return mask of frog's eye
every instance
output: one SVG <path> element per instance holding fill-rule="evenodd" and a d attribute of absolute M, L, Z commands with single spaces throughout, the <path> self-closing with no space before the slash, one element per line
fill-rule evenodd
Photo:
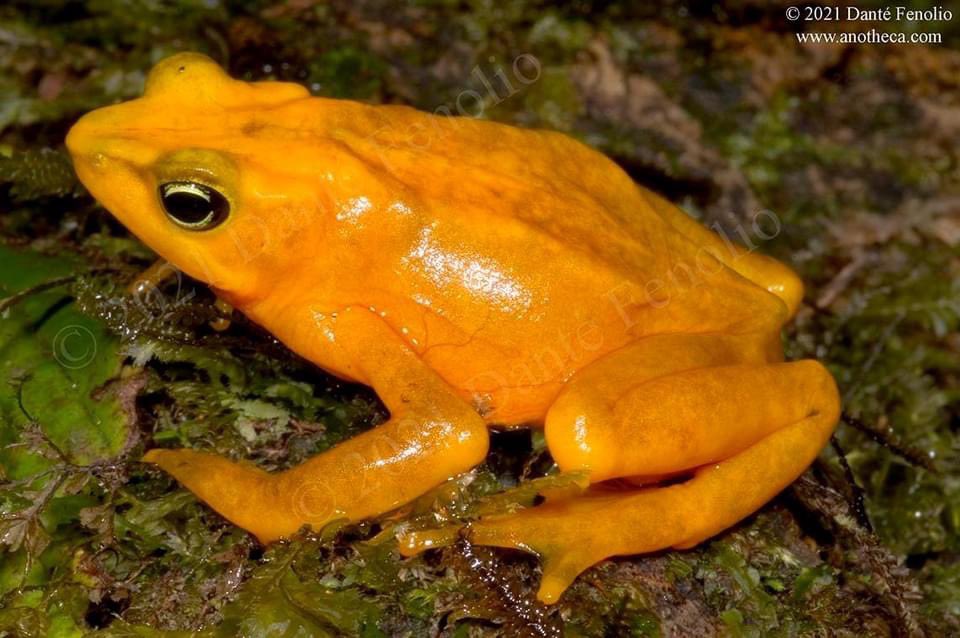
<path fill-rule="evenodd" d="M 220 224 L 227 218 L 229 211 L 229 203 L 223 195 L 214 189 L 203 184 L 187 181 L 166 182 L 159 186 L 159 196 L 166 214 L 178 225 L 191 230 L 208 230 Z"/>

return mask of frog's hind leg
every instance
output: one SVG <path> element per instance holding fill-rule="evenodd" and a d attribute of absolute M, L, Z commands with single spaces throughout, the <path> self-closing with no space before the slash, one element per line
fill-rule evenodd
<path fill-rule="evenodd" d="M 487 517 L 472 524 L 468 533 L 474 543 L 523 549 L 538 553 L 544 561 L 539 599 L 553 603 L 580 572 L 606 557 L 694 546 L 754 512 L 802 473 L 827 441 L 838 419 L 839 401 L 833 379 L 821 365 L 811 360 L 791 363 L 749 364 L 698 368 L 672 373 L 618 389 L 592 388 L 574 379 L 547 415 L 547 442 L 562 470 L 589 470 L 592 482 L 615 477 L 648 476 L 690 469 L 693 478 L 670 486 L 634 489 L 622 492 L 593 490 L 584 495 L 553 501 L 512 514 Z M 431 541 L 430 532 L 404 538 L 404 552 L 415 553 Z"/>

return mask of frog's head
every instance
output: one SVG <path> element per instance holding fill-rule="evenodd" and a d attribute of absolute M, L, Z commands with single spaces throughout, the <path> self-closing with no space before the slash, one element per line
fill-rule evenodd
<path fill-rule="evenodd" d="M 149 73 L 143 98 L 92 111 L 80 119 L 69 132 L 66 142 L 80 180 L 113 215 L 160 255 L 190 275 L 212 285 L 233 301 L 254 300 L 276 283 L 275 276 L 285 271 L 283 261 L 291 259 L 289 241 L 317 206 L 317 191 L 287 167 L 308 164 L 308 158 L 298 157 L 297 140 L 268 144 L 251 132 L 270 126 L 271 114 L 308 96 L 307 90 L 298 85 L 276 82 L 249 83 L 231 79 L 215 62 L 200 54 L 184 53 L 163 60 Z"/>

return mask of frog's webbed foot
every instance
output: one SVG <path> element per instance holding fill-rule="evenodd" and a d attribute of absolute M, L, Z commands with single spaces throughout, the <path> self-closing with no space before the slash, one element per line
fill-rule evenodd
<path fill-rule="evenodd" d="M 451 525 L 440 528 L 405 532 L 398 537 L 400 553 L 405 556 L 412 556 L 429 549 L 452 545 L 462 534 L 470 543 L 516 549 L 535 554 L 541 558 L 543 574 L 537 597 L 547 604 L 555 602 L 580 573 L 610 555 L 603 539 L 593 539 L 589 529 L 596 521 L 595 517 L 605 509 L 620 507 L 620 494 L 612 498 L 609 494 L 585 494 L 577 497 L 551 500 L 542 505 L 525 509 L 515 513 L 494 515 L 484 517 L 465 526 Z M 624 530 L 618 529 L 613 532 L 620 535 Z"/>
<path fill-rule="evenodd" d="M 670 373 L 628 386 L 598 388 L 573 380 L 547 415 L 546 431 L 548 444 L 563 471 L 587 468 L 595 482 L 617 477 L 640 477 L 687 471 L 691 479 L 662 487 L 644 487 L 621 491 L 593 490 L 581 496 L 556 500 L 512 514 L 485 517 L 469 525 L 468 536 L 473 543 L 521 549 L 539 554 L 543 561 L 543 576 L 538 597 L 545 602 L 555 602 L 578 574 L 603 558 L 694 546 L 751 514 L 801 474 L 827 441 L 838 418 L 839 402 L 833 378 L 816 362 L 753 364 L 700 368 Z M 449 540 L 450 530 L 412 532 L 401 539 L 401 551 L 410 555 Z M 580 380 L 624 380 L 629 377 L 611 370 L 601 376 L 585 375 Z"/>

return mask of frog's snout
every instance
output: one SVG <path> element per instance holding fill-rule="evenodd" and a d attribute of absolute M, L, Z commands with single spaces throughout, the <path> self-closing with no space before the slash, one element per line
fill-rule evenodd
<path fill-rule="evenodd" d="M 127 169 L 138 171 L 148 166 L 155 160 L 160 148 L 158 142 L 150 137 L 152 131 L 144 123 L 144 114 L 148 112 L 138 100 L 100 108 L 81 117 L 69 130 L 65 140 L 66 147 L 81 178 L 97 175 L 107 178 L 108 174 Z"/>
<path fill-rule="evenodd" d="M 66 147 L 76 166 L 89 165 L 94 168 L 102 164 L 107 157 L 111 139 L 113 107 L 107 107 L 84 114 L 69 130 L 65 140 Z"/>
<path fill-rule="evenodd" d="M 68 151 L 75 161 L 81 157 L 91 154 L 91 148 L 95 141 L 95 137 L 93 134 L 92 127 L 88 122 L 88 118 L 94 113 L 90 113 L 80 118 L 69 130 L 65 142 Z"/>

